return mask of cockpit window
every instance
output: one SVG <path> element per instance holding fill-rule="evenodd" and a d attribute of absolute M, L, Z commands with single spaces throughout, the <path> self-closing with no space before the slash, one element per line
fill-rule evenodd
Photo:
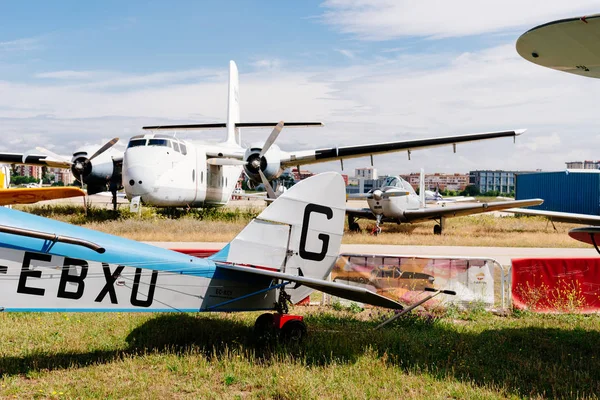
<path fill-rule="evenodd" d="M 181 154 L 186 155 L 187 153 L 186 145 L 182 143 L 180 143 Z"/>
<path fill-rule="evenodd" d="M 138 139 L 134 140 L 130 140 L 129 145 L 128 143 L 128 148 L 136 147 L 141 146 L 145 146 L 146 142 L 146 139 Z"/>
<path fill-rule="evenodd" d="M 180 152 L 179 144 L 176 142 L 172 142 L 173 147 L 176 152 Z"/>
<path fill-rule="evenodd" d="M 148 144 L 148 146 L 158 146 L 171 147 L 170 145 L 170 141 L 165 139 L 149 139 Z"/>
<path fill-rule="evenodd" d="M 401 187 L 400 182 L 396 177 L 388 177 L 385 182 L 384 185 L 384 186 Z"/>

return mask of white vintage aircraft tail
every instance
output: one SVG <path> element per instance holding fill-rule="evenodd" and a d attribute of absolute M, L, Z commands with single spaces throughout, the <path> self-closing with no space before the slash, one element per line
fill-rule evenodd
<path fill-rule="evenodd" d="M 240 130 L 236 126 L 240 121 L 239 89 L 239 75 L 237 67 L 234 61 L 230 61 L 229 78 L 227 124 L 227 142 L 233 144 L 241 144 Z"/>
<path fill-rule="evenodd" d="M 318 279 L 325 279 L 329 274 L 339 254 L 344 225 L 345 207 L 345 186 L 343 180 L 339 174 L 331 172 L 320 174 L 302 181 L 288 190 L 270 205 L 255 219 L 229 244 L 212 258 L 216 261 L 249 265 L 260 268 Z M 303 287 L 289 291 L 294 302 L 300 300 L 310 293 L 311 289 Z"/>

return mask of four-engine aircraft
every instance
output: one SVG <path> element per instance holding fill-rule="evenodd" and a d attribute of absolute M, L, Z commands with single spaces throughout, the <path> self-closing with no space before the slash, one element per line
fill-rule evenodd
<path fill-rule="evenodd" d="M 417 195 L 415 191 L 410 184 L 399 176 L 387 178 L 382 187 L 371 190 L 367 193 L 347 196 L 348 198 L 361 199 L 366 199 L 369 207 L 358 209 L 346 208 L 350 230 L 359 230 L 356 219 L 363 218 L 372 219 L 376 221 L 374 233 L 379 234 L 381 230 L 380 226 L 382 222 L 409 223 L 421 222 L 433 220 L 438 222 L 433 229 L 434 234 L 442 234 L 444 222 L 446 218 L 462 216 L 506 209 L 514 207 L 524 207 L 538 205 L 543 203 L 543 199 L 533 199 L 484 203 L 476 203 L 456 205 L 446 204 L 426 208 L 424 189 L 420 190 L 421 196 Z"/>
<path fill-rule="evenodd" d="M 304 298 L 314 289 L 351 300 L 394 309 L 403 309 L 401 304 L 363 288 L 326 281 L 338 256 L 344 226 L 345 186 L 340 174 L 329 172 L 311 177 L 294 186 L 279 197 L 222 250 L 207 259 L 203 259 L 5 208 L 0 208 L 0 306 L 5 311 L 136 311 L 173 312 L 278 310 L 280 314 L 263 314 L 257 321 L 257 326 L 269 327 L 276 323 L 295 334 L 302 334 L 304 327 L 296 317 L 281 317 L 287 310 L 287 301 L 296 302 Z"/>

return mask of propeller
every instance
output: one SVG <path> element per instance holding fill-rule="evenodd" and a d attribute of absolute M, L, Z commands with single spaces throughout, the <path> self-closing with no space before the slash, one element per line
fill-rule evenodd
<path fill-rule="evenodd" d="M 84 183 L 83 181 L 84 175 L 91 161 L 92 160 L 100 155 L 113 146 L 120 140 L 117 136 L 101 146 L 90 158 L 80 157 L 76 158 L 74 162 L 49 150 L 42 147 L 36 147 L 37 150 L 59 161 L 56 166 L 65 167 L 70 167 L 74 175 L 79 178 L 82 188 Z M 48 160 L 49 165 L 54 160 Z"/>
<path fill-rule="evenodd" d="M 262 158 L 276 140 L 282 130 L 284 125 L 284 121 L 280 121 L 275 127 L 265 142 L 259 155 L 259 158 Z"/>
<path fill-rule="evenodd" d="M 259 174 L 261 178 L 261 180 L 267 191 L 268 197 L 269 199 L 273 199 L 277 198 L 277 196 L 273 188 L 262 171 L 262 170 L 259 169 Z"/>
<path fill-rule="evenodd" d="M 404 196 L 409 195 L 409 192 L 403 191 L 383 191 L 379 189 L 377 189 L 372 192 L 372 198 L 377 201 L 379 201 L 386 198 L 395 197 L 400 197 Z"/>
<path fill-rule="evenodd" d="M 258 157 L 251 160 L 253 161 L 248 161 L 230 158 L 211 158 L 207 160 L 207 163 L 211 165 L 221 165 L 219 166 L 232 165 L 237 166 L 250 164 L 254 168 L 260 170 L 260 165 L 262 157 L 264 156 L 278 137 L 284 126 L 284 122 L 280 121 L 275 127 L 265 142 Z"/>

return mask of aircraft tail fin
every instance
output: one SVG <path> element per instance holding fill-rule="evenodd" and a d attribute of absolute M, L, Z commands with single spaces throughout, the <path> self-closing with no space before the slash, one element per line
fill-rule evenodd
<path fill-rule="evenodd" d="M 236 144 L 241 144 L 240 129 L 235 125 L 240 122 L 239 88 L 239 76 L 237 66 L 234 61 L 230 61 L 229 66 L 229 78 L 227 124 L 227 143 Z"/>
<path fill-rule="evenodd" d="M 426 200 L 425 195 L 426 197 L 425 188 L 425 179 L 424 170 L 422 167 L 420 171 L 419 187 L 419 191 L 420 207 L 425 209 L 426 205 Z"/>
<path fill-rule="evenodd" d="M 345 186 L 343 180 L 339 174 L 331 172 L 317 175 L 304 180 L 295 185 L 285 192 L 272 203 L 255 219 L 230 243 L 218 253 L 211 257 L 214 261 L 250 265 L 263 269 L 316 279 L 325 279 L 331 271 L 339 253 L 344 226 L 345 206 Z M 302 286 L 296 289 L 287 290 L 295 303 L 310 294 L 311 289 Z"/>

